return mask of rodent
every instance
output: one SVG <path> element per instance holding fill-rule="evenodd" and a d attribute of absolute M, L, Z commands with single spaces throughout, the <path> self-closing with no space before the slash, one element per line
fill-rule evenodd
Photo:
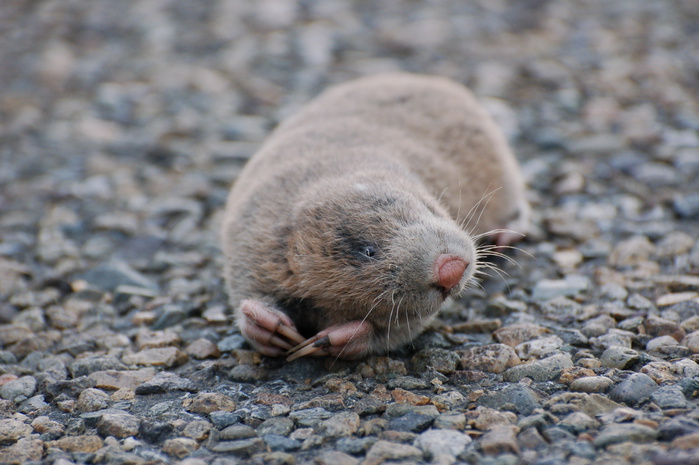
<path fill-rule="evenodd" d="M 395 73 L 361 78 L 329 88 L 291 118 L 281 123 L 241 171 L 228 197 L 222 225 L 222 240 L 226 283 L 238 327 L 249 342 L 264 355 L 296 357 L 312 353 L 351 358 L 392 350 L 416 337 L 437 312 L 446 299 L 457 295 L 477 279 L 481 255 L 476 244 L 491 230 L 498 245 L 513 243 L 516 233 L 526 233 L 530 213 L 520 168 L 499 128 L 466 87 L 442 77 Z"/>

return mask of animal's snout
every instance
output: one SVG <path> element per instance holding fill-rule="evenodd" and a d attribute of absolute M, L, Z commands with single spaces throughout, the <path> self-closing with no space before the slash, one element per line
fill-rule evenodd
<path fill-rule="evenodd" d="M 469 265 L 469 262 L 457 255 L 451 254 L 442 254 L 435 260 L 434 269 L 436 284 L 444 293 L 447 293 L 457 286 L 461 280 L 465 271 Z"/>

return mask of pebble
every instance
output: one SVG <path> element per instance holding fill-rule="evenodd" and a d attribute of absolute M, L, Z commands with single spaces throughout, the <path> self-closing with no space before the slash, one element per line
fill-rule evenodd
<path fill-rule="evenodd" d="M 535 381 L 543 382 L 557 379 L 563 369 L 574 366 L 571 356 L 565 353 L 559 353 L 543 359 L 516 366 L 507 370 L 503 375 L 504 379 L 509 382 L 517 382 L 526 377 Z"/>
<path fill-rule="evenodd" d="M 78 436 L 67 436 L 55 441 L 51 441 L 46 444 L 50 447 L 55 447 L 68 452 L 90 453 L 95 452 L 103 447 L 103 441 L 98 435 L 80 435 Z"/>
<path fill-rule="evenodd" d="M 612 389 L 609 395 L 611 399 L 620 402 L 633 406 L 645 401 L 658 389 L 658 386 L 652 378 L 642 373 L 633 373 Z"/>
<path fill-rule="evenodd" d="M 251 438 L 249 439 L 244 439 L 232 441 L 222 441 L 208 446 L 208 449 L 214 452 L 228 454 L 245 457 L 264 450 L 265 444 L 263 440 L 259 438 Z M 197 441 L 189 440 L 191 441 L 195 442 Z"/>
<path fill-rule="evenodd" d="M 38 439 L 26 438 L 21 438 L 14 444 L 4 449 L 0 450 L 0 463 L 14 465 L 22 465 L 30 463 L 37 463 L 41 461 L 44 453 L 44 442 Z"/>
<path fill-rule="evenodd" d="M 174 347 L 167 347 L 163 348 L 157 348 L 145 349 L 133 354 L 127 354 L 122 357 L 122 361 L 127 365 L 158 366 L 164 366 L 170 368 L 179 366 L 187 362 L 188 358 L 185 353 Z"/>
<path fill-rule="evenodd" d="M 24 376 L 8 382 L 0 386 L 0 397 L 3 399 L 11 400 L 18 403 L 25 400 L 33 395 L 37 386 L 37 380 L 32 376 Z"/>
<path fill-rule="evenodd" d="M 94 382 L 94 387 L 99 389 L 116 390 L 124 388 L 134 390 L 143 384 L 153 379 L 156 375 L 155 369 L 149 368 L 144 368 L 144 369 L 128 371 L 118 371 L 114 370 L 93 372 L 87 377 Z"/>
<path fill-rule="evenodd" d="M 435 459 L 443 454 L 453 457 L 459 456 L 472 441 L 471 437 L 459 431 L 432 429 L 424 432 L 417 436 L 413 442 L 413 446 L 417 447 L 425 453 L 428 458 Z"/>
<path fill-rule="evenodd" d="M 320 422 L 333 416 L 331 412 L 319 407 L 312 408 L 295 411 L 290 413 L 289 417 L 295 421 L 300 427 L 314 427 L 320 423 Z"/>
<path fill-rule="evenodd" d="M 161 372 L 135 387 L 135 393 L 138 395 L 143 395 L 158 394 L 168 392 L 182 391 L 191 392 L 197 392 L 198 388 L 191 380 L 181 377 L 175 373 L 167 372 Z"/>
<path fill-rule="evenodd" d="M 688 403 L 681 387 L 677 385 L 666 385 L 660 387 L 650 395 L 650 400 L 662 409 L 680 409 L 688 407 Z"/>
<path fill-rule="evenodd" d="M 420 351 L 413 356 L 410 363 L 417 372 L 423 372 L 429 367 L 443 374 L 448 375 L 455 371 L 460 361 L 458 354 L 452 351 L 444 349 L 426 349 Z"/>
<path fill-rule="evenodd" d="M 366 459 L 371 463 L 382 463 L 383 461 L 396 460 L 420 460 L 423 455 L 422 451 L 418 448 L 410 445 L 401 444 L 390 442 L 383 440 L 379 440 L 370 448 L 366 455 Z"/>
<path fill-rule="evenodd" d="M 630 423 L 624 424 L 615 424 L 609 425 L 603 428 L 593 442 L 596 447 L 606 447 L 610 445 L 628 441 L 642 443 L 654 440 L 657 436 L 657 431 L 650 427 L 639 424 Z"/>
<path fill-rule="evenodd" d="M 629 348 L 617 346 L 612 346 L 605 350 L 600 357 L 600 361 L 603 366 L 610 368 L 626 369 L 630 367 L 640 359 L 639 355 L 637 351 Z"/>
<path fill-rule="evenodd" d="M 461 358 L 460 368 L 470 370 L 479 370 L 491 373 L 499 374 L 512 367 L 519 365 L 521 362 L 514 349 L 508 345 L 502 344 L 490 344 L 481 346 L 476 346 L 460 352 Z"/>
<path fill-rule="evenodd" d="M 229 397 L 223 394 L 217 393 L 201 392 L 191 399 L 186 399 L 183 403 L 185 409 L 192 413 L 207 414 L 218 411 L 233 412 L 236 408 L 236 403 Z"/>
<path fill-rule="evenodd" d="M 284 436 L 273 434 L 267 434 L 263 436 L 263 439 L 268 448 L 273 451 L 294 451 L 299 449 L 302 447 L 302 443 L 300 441 L 288 438 Z"/>
<path fill-rule="evenodd" d="M 478 399 L 478 404 L 489 408 L 510 410 L 524 415 L 528 415 L 541 406 L 537 395 L 532 389 L 520 384 L 510 384 L 499 390 L 485 394 Z"/>
<path fill-rule="evenodd" d="M 519 447 L 516 440 L 517 427 L 513 426 L 498 425 L 489 431 L 480 438 L 480 447 L 484 454 L 489 455 L 497 455 L 505 453 L 519 454 Z"/>
<path fill-rule="evenodd" d="M 522 343 L 516 346 L 515 349 L 520 359 L 528 359 L 540 357 L 556 351 L 563 346 L 564 342 L 560 337 L 554 335 Z"/>
<path fill-rule="evenodd" d="M 140 424 L 140 419 L 136 416 L 123 412 L 118 413 L 106 413 L 102 415 L 97 425 L 98 430 L 102 436 L 113 436 L 119 438 L 125 438 L 130 436 L 134 436 L 138 433 Z"/>
<path fill-rule="evenodd" d="M 208 421 L 204 420 L 195 420 L 188 423 L 187 424 L 182 431 L 182 434 L 199 442 L 203 441 L 205 439 L 209 436 L 209 432 L 212 426 Z"/>
<path fill-rule="evenodd" d="M 169 455 L 182 459 L 192 454 L 198 447 L 198 443 L 194 439 L 181 437 L 166 440 L 163 444 L 163 451 Z"/>
<path fill-rule="evenodd" d="M 216 344 L 205 338 L 200 338 L 189 344 L 185 349 L 186 354 L 196 359 L 200 360 L 208 358 L 218 358 L 221 354 Z"/>
<path fill-rule="evenodd" d="M 93 412 L 99 410 L 108 408 L 110 401 L 109 395 L 104 391 L 97 389 L 89 388 L 80 393 L 76 405 L 77 409 L 83 412 Z"/>
<path fill-rule="evenodd" d="M 612 386 L 613 382 L 611 379 L 604 376 L 590 376 L 588 377 L 584 377 L 574 380 L 570 385 L 570 390 L 574 392 L 587 392 L 585 393 L 605 392 Z"/>
<path fill-rule="evenodd" d="M 559 297 L 572 297 L 588 290 L 591 286 L 590 280 L 586 276 L 578 275 L 568 275 L 565 279 L 559 280 L 541 280 L 535 285 L 532 291 L 532 298 L 536 301 L 544 301 Z"/>
<path fill-rule="evenodd" d="M 17 442 L 20 438 L 28 436 L 33 430 L 32 426 L 29 425 L 17 420 L 11 419 L 0 420 L 0 444 L 5 445 Z"/>
<path fill-rule="evenodd" d="M 353 412 L 341 412 L 321 422 L 318 427 L 323 436 L 331 438 L 344 437 L 353 435 L 358 429 L 360 425 L 360 416 Z"/>

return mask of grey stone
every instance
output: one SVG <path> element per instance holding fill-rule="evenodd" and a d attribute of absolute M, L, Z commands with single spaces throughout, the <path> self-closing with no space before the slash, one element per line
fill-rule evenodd
<path fill-rule="evenodd" d="M 688 404 L 681 386 L 677 385 L 666 385 L 660 387 L 651 394 L 650 399 L 659 407 L 663 409 L 686 408 Z"/>
<path fill-rule="evenodd" d="M 393 419 L 389 422 L 388 427 L 391 430 L 407 432 L 414 432 L 419 433 L 430 427 L 435 420 L 436 416 L 420 414 L 415 412 L 409 412 L 402 416 Z"/>
<path fill-rule="evenodd" d="M 123 412 L 118 413 L 106 413 L 102 415 L 97 425 L 99 431 L 102 436 L 113 436 L 119 438 L 124 438 L 137 435 L 139 431 L 140 419 L 136 416 Z"/>
<path fill-rule="evenodd" d="M 630 367 L 640 359 L 638 352 L 632 349 L 619 346 L 612 346 L 605 350 L 600 357 L 600 361 L 602 365 L 611 368 L 626 369 Z"/>
<path fill-rule="evenodd" d="M 33 395 L 37 386 L 37 380 L 32 376 L 24 376 L 8 382 L 1 386 L 0 387 L 0 397 L 17 402 L 17 403 L 22 402 Z"/>
<path fill-rule="evenodd" d="M 314 427 L 320 423 L 321 421 L 331 417 L 334 414 L 320 407 L 315 407 L 317 408 L 305 409 L 291 412 L 288 416 L 292 419 L 301 427 Z"/>
<path fill-rule="evenodd" d="M 565 353 L 550 356 L 544 359 L 517 366 L 509 369 L 503 375 L 504 379 L 509 382 L 516 382 L 525 377 L 532 379 L 534 381 L 548 381 L 556 379 L 564 368 L 573 367 L 573 362 L 571 356 Z"/>
<path fill-rule="evenodd" d="M 472 441 L 471 437 L 459 431 L 434 429 L 423 432 L 413 440 L 413 445 L 422 450 L 430 458 L 436 458 L 444 454 L 452 457 L 456 457 L 460 455 Z"/>
<path fill-rule="evenodd" d="M 661 423 L 658 429 L 658 439 L 664 441 L 671 441 L 678 437 L 686 435 L 699 433 L 699 422 L 696 421 L 689 418 L 679 417 L 666 419 L 663 423 Z"/>
<path fill-rule="evenodd" d="M 232 425 L 227 427 L 220 432 L 218 436 L 219 440 L 223 441 L 243 439 L 252 438 L 257 436 L 257 432 L 251 427 L 247 425 Z"/>
<path fill-rule="evenodd" d="M 539 301 L 545 301 L 559 296 L 570 297 L 574 296 L 589 289 L 591 284 L 588 277 L 580 275 L 568 275 L 565 279 L 559 280 L 541 280 L 535 285 L 532 291 L 532 299 Z"/>
<path fill-rule="evenodd" d="M 274 417 L 266 420 L 259 425 L 256 430 L 259 435 L 262 436 L 269 434 L 283 436 L 287 436 L 294 430 L 294 423 L 292 419 L 285 417 Z"/>
<path fill-rule="evenodd" d="M 610 392 L 609 396 L 612 400 L 625 403 L 632 406 L 636 405 L 649 399 L 652 393 L 658 389 L 658 385 L 648 376 L 642 373 L 633 373 L 618 385 Z"/>
<path fill-rule="evenodd" d="M 354 434 L 358 429 L 360 425 L 360 416 L 353 412 L 340 412 L 325 420 L 323 420 L 319 426 L 319 430 L 324 436 L 332 438 L 350 436 Z"/>
<path fill-rule="evenodd" d="M 98 266 L 82 274 L 79 278 L 85 280 L 92 286 L 98 289 L 106 291 L 113 291 L 120 286 L 130 286 L 143 288 L 157 292 L 158 288 L 157 284 L 133 269 L 125 262 L 115 260 Z"/>
<path fill-rule="evenodd" d="M 593 442 L 596 447 L 605 447 L 610 445 L 628 441 L 642 443 L 655 440 L 658 434 L 656 430 L 650 427 L 644 425 L 631 423 L 625 423 L 623 424 L 612 424 L 603 428 Z"/>
<path fill-rule="evenodd" d="M 234 350 L 240 349 L 244 347 L 246 343 L 245 339 L 239 334 L 235 334 L 224 338 L 217 342 L 218 349 L 222 352 L 230 352 Z"/>
<path fill-rule="evenodd" d="M 159 372 L 150 380 L 142 383 L 136 387 L 135 392 L 138 395 L 146 395 L 163 393 L 176 391 L 197 392 L 198 390 L 197 386 L 189 379 L 181 377 L 175 373 L 167 372 Z"/>
<path fill-rule="evenodd" d="M 610 378 L 603 376 L 591 376 L 575 379 L 570 385 L 570 390 L 576 392 L 585 392 L 589 393 L 598 392 L 605 392 L 612 386 L 613 382 Z"/>
<path fill-rule="evenodd" d="M 74 378 L 85 376 L 97 371 L 114 370 L 125 370 L 127 367 L 112 355 L 93 355 L 75 360 L 69 367 L 71 374 Z"/>
<path fill-rule="evenodd" d="M 272 434 L 266 434 L 262 436 L 264 441 L 268 448 L 272 451 L 292 451 L 300 449 L 302 445 L 300 441 L 288 438 L 282 435 Z"/>
<path fill-rule="evenodd" d="M 525 415 L 529 415 L 536 409 L 541 407 L 538 397 L 533 390 L 525 386 L 518 384 L 506 385 L 503 389 L 487 393 L 478 399 L 477 404 L 496 409 L 511 410 Z"/>

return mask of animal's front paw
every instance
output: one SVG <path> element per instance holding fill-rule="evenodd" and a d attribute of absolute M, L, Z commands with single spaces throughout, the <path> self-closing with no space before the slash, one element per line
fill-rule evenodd
<path fill-rule="evenodd" d="M 356 358 L 368 352 L 369 348 L 369 336 L 374 329 L 367 321 L 352 321 L 344 324 L 332 326 L 321 331 L 313 337 L 306 340 L 287 352 L 287 360 L 290 361 L 303 356 L 310 355 L 331 355 L 339 358 L 350 359 Z"/>
<path fill-rule="evenodd" d="M 261 353 L 268 356 L 278 356 L 282 355 L 296 344 L 302 343 L 305 339 L 297 330 L 289 317 L 282 312 L 273 308 L 262 302 L 255 300 L 244 300 L 241 304 L 242 317 L 238 318 L 238 326 L 243 334 L 255 347 Z"/>

